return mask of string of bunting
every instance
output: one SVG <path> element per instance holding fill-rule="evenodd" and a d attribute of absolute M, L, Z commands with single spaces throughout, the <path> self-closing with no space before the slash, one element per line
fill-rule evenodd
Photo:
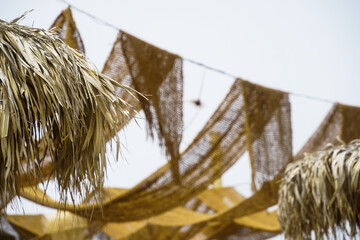
<path fill-rule="evenodd" d="M 58 1 L 68 5 L 69 6 L 76 11 L 85 15 L 92 19 L 96 22 L 103 25 L 111 28 L 115 30 L 124 32 L 123 30 L 115 25 L 108 22 L 84 10 L 72 4 L 65 0 L 56 0 Z M 234 74 L 228 72 L 208 65 L 198 61 L 188 58 L 181 56 L 183 60 L 193 64 L 204 68 L 214 72 L 233 78 L 238 78 L 238 76 Z M 289 94 L 300 97 L 305 98 L 316 101 L 328 103 L 337 103 L 337 101 L 332 100 L 309 95 L 300 93 L 284 91 L 282 92 L 286 92 Z"/>
<path fill-rule="evenodd" d="M 253 190 L 260 190 L 251 197 L 251 202 L 257 198 L 257 204 L 250 203 L 254 212 L 277 203 L 276 195 L 278 186 L 274 181 L 278 178 L 286 164 L 292 160 L 290 109 L 287 93 L 265 88 L 239 79 L 238 83 L 234 85 L 233 94 L 240 90 L 239 94 L 233 95 L 239 97 L 239 102 L 243 102 L 244 106 L 240 107 L 245 111 L 245 129 L 249 153 L 253 172 L 252 178 Z M 148 92 L 155 97 L 162 82 L 166 82 L 168 73 L 174 71 L 174 59 L 178 56 L 159 49 L 149 44 L 144 44 L 144 42 L 120 30 L 118 41 L 123 52 L 118 54 L 122 60 L 121 53 L 126 58 L 131 58 L 126 62 L 132 79 L 142 86 L 145 81 L 149 82 L 154 85 L 154 92 Z M 221 161 L 222 149 L 217 147 L 221 135 L 217 132 L 212 132 L 208 135 L 213 145 L 210 158 L 219 159 L 212 164 L 211 172 L 216 172 L 219 164 Z M 250 213 L 244 209 L 251 209 L 244 203 L 213 218 L 223 220 L 228 219 L 232 219 L 236 216 L 245 216 Z M 157 70 L 165 75 L 154 75 L 150 59 L 154 61 L 158 61 Z M 181 161 L 174 163 L 179 165 L 178 169 L 173 169 L 174 179 L 180 178 Z M 201 232 L 210 232 L 209 236 L 213 236 L 217 234 L 211 226 L 206 226 Z M 324 138 L 324 141 L 315 141 L 311 146 L 317 148 L 322 145 L 321 143 L 326 143 L 332 138 Z M 340 128 L 343 134 L 347 133 L 349 129 L 355 129 L 346 124 L 347 128 L 343 129 L 344 123 L 342 123 Z M 343 107 L 339 105 L 340 114 L 346 116 L 348 106 Z M 267 197 L 261 197 L 272 204 L 260 202 L 260 195 L 264 193 Z M 358 116 L 356 109 L 351 109 L 351 116 Z M 176 82 L 182 83 L 182 76 L 181 72 Z M 153 101 L 150 105 L 155 105 L 155 110 L 161 106 L 156 106 L 157 101 Z M 261 190 L 268 185 L 271 187 L 269 191 Z M 198 226 L 193 223 L 191 228 L 197 230 Z M 231 95 L 229 95 L 228 101 L 233 101 Z M 270 141 L 274 147 L 269 149 Z M 180 69 L 182 66 L 180 59 L 180 65 L 176 68 Z M 149 230 L 145 227 L 145 234 Z M 139 230 L 136 234 L 143 234 Z M 150 89 L 146 89 L 140 92 L 145 92 Z M 117 220 L 113 217 L 110 221 Z M 177 200 L 181 199 L 173 195 Z M 157 113 L 156 117 L 162 116 Z M 340 118 L 344 121 L 346 117 Z M 204 65 L 201 62 L 197 65 Z M 258 117 L 261 112 L 262 117 Z M 186 183 L 186 179 L 181 180 Z M 160 231 L 164 234 L 164 229 Z M 276 160 L 281 158 L 283 161 Z M 266 113 L 262 112 L 266 109 Z M 324 100 L 328 102 L 333 101 Z"/>

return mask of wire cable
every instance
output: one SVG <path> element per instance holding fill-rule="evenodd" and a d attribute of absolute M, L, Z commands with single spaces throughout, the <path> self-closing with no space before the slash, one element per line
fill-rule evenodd
<path fill-rule="evenodd" d="M 104 25 L 118 31 L 123 31 L 123 30 L 116 26 L 92 14 L 72 4 L 65 0 L 55 0 L 61 2 L 70 6 L 72 10 L 73 9 L 87 16 L 92 19 L 96 22 Z M 193 64 L 204 68 L 209 70 L 235 79 L 239 78 L 237 75 L 230 73 L 220 69 L 209 66 L 205 64 L 189 58 L 183 57 L 182 58 L 183 60 Z M 300 93 L 292 92 L 286 92 L 289 94 L 300 97 L 322 102 L 334 104 L 336 101 L 331 100 L 323 98 L 316 97 Z"/>

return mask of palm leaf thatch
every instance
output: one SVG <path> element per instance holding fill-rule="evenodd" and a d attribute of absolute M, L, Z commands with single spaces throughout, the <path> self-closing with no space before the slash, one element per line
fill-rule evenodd
<path fill-rule="evenodd" d="M 292 163 L 287 168 L 282 179 L 279 192 L 279 220 L 284 231 L 286 239 L 311 239 L 315 236 L 316 239 L 324 239 L 325 237 L 336 238 L 340 235 L 349 235 L 352 239 L 359 229 L 360 197 L 360 140 L 354 140 L 348 145 L 336 146 L 329 146 L 324 151 L 320 151 L 313 154 L 307 154 L 303 160 Z"/>
<path fill-rule="evenodd" d="M 6 195 L 16 194 L 18 182 L 16 176 L 29 173 L 36 178 L 41 178 L 41 168 L 45 161 L 53 161 L 52 174 L 58 182 L 60 193 L 64 193 L 68 190 L 79 192 L 88 191 L 92 188 L 101 187 L 106 160 L 105 154 L 106 148 L 105 144 L 109 135 L 116 135 L 116 127 L 126 120 L 131 109 L 127 104 L 116 95 L 114 86 L 129 89 L 98 72 L 93 65 L 87 62 L 82 54 L 66 45 L 54 33 L 44 30 L 18 25 L 14 22 L 8 23 L 0 20 L 0 149 L 0 195 L 3 202 Z"/>

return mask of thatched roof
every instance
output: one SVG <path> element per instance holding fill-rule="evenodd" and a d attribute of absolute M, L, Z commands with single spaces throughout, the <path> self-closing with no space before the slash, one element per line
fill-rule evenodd
<path fill-rule="evenodd" d="M 74 191 L 89 190 L 89 187 L 101 187 L 103 174 L 106 163 L 105 151 L 106 135 L 116 135 L 116 126 L 125 121 L 131 108 L 116 95 L 114 86 L 123 87 L 123 86 L 98 72 L 93 65 L 86 61 L 84 56 L 61 41 L 55 34 L 45 30 L 18 25 L 14 22 L 8 23 L 0 20 L 0 165 L 0 195 L 4 201 L 5 196 L 16 193 L 16 176 L 26 173 L 41 179 L 41 167 L 46 160 L 55 162 L 52 171 L 59 185 L 60 192 L 70 189 Z"/>
<path fill-rule="evenodd" d="M 326 237 L 334 238 L 338 235 L 349 235 L 353 237 L 358 234 L 360 221 L 359 215 L 360 209 L 360 140 L 354 140 L 348 145 L 336 146 L 338 147 L 330 146 L 325 150 L 305 155 L 304 159 L 293 163 L 288 166 L 282 180 L 279 193 L 279 219 L 285 234 L 285 239 L 312 239 L 312 232 L 316 239 L 322 239 Z"/>

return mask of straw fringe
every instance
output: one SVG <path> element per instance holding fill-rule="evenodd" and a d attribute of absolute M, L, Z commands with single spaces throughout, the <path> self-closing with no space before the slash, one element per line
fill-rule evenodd
<path fill-rule="evenodd" d="M 287 168 L 282 179 L 279 192 L 279 219 L 286 239 L 312 239 L 312 235 L 317 239 L 323 239 L 327 237 L 336 239 L 340 235 L 349 235 L 352 239 L 356 235 L 359 229 L 360 195 L 360 140 L 354 140 L 348 145 L 344 145 L 335 147 L 330 144 L 324 151 L 320 151 L 313 154 L 306 154 L 303 160 L 290 164 Z"/>
<path fill-rule="evenodd" d="M 87 192 L 92 188 L 98 188 L 102 186 L 104 171 L 106 165 L 105 146 L 108 135 L 116 135 L 116 127 L 127 120 L 132 108 L 116 95 L 114 86 L 123 88 L 130 89 L 101 74 L 92 65 L 87 62 L 82 54 L 63 43 L 55 34 L 48 31 L 24 26 L 20 26 L 13 22 L 9 23 L 0 20 L 0 165 L 0 189 L 1 201 L 5 201 L 7 194 L 16 194 L 16 176 L 26 173 L 38 179 L 42 179 L 41 168 L 45 161 L 54 161 L 53 173 L 58 183 L 60 192 L 65 195 L 66 190 L 78 192 Z M 119 141 L 116 148 L 119 150 Z"/>

